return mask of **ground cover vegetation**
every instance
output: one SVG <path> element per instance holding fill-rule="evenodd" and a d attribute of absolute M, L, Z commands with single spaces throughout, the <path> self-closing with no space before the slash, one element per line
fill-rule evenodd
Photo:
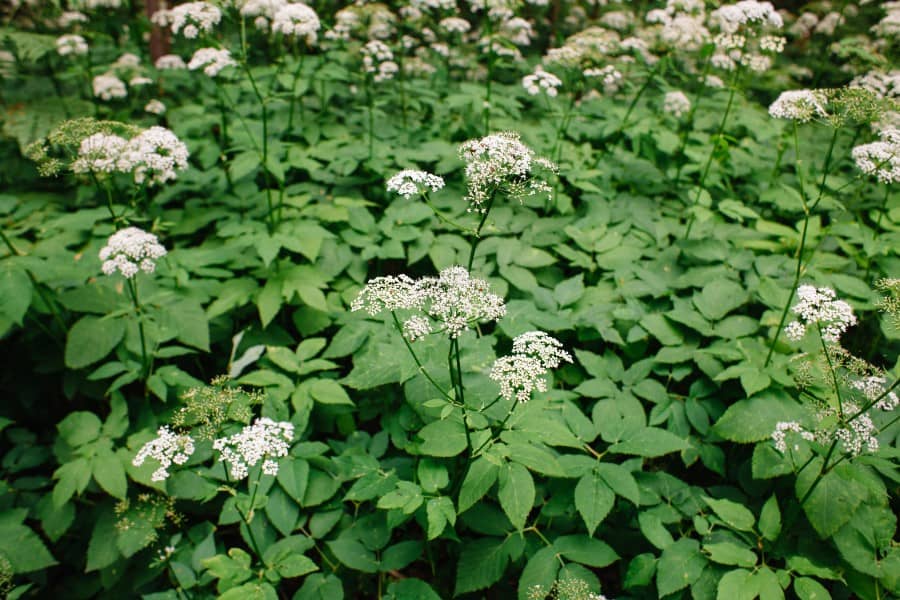
<path fill-rule="evenodd" d="M 15 1 L 0 7 L 0 153 L 0 340 L 3 358 L 0 426 L 0 589 L 10 597 L 193 599 L 502 598 L 886 599 L 900 595 L 900 549 L 897 538 L 898 348 L 900 344 L 900 74 L 897 70 L 900 2 L 633 2 L 426 0 L 348 4 L 256 0 L 144 4 L 119 0 Z"/>

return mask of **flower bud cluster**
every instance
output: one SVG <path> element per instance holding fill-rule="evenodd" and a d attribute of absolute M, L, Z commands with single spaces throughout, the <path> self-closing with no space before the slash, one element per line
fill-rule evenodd
<path fill-rule="evenodd" d="M 103 74 L 94 77 L 92 81 L 92 86 L 94 95 L 106 101 L 116 98 L 123 98 L 127 96 L 127 89 L 125 83 L 120 79 L 114 75 L 108 74 Z"/>
<path fill-rule="evenodd" d="M 522 81 L 523 86 L 529 95 L 537 95 L 543 91 L 548 97 L 556 97 L 558 94 L 558 88 L 562 86 L 562 81 L 556 76 L 544 70 L 538 65 L 535 72 L 524 77 Z"/>
<path fill-rule="evenodd" d="M 469 211 L 483 212 L 487 211 L 485 204 L 493 193 L 500 190 L 512 198 L 521 199 L 525 197 L 550 190 L 549 183 L 535 175 L 535 166 L 555 173 L 556 167 L 551 161 L 539 157 L 521 141 L 519 134 L 512 132 L 502 132 L 463 143 L 459 149 L 460 156 L 466 163 L 465 171 L 468 187 L 467 199 L 470 204 Z"/>
<path fill-rule="evenodd" d="M 787 451 L 787 437 L 788 433 L 794 433 L 800 435 L 805 441 L 812 441 L 816 438 L 814 434 L 806 430 L 795 421 L 789 422 L 778 422 L 775 429 L 771 435 L 774 446 L 779 452 L 784 453 Z M 793 447 L 794 450 L 798 450 L 800 446 L 795 444 Z"/>
<path fill-rule="evenodd" d="M 278 462 L 274 459 L 287 456 L 290 445 L 294 437 L 294 424 L 285 421 L 277 422 L 265 417 L 258 419 L 251 425 L 245 427 L 238 433 L 231 436 L 217 439 L 213 442 L 213 448 L 220 452 L 220 460 L 230 466 L 230 477 L 235 480 L 241 480 L 249 475 L 249 469 L 262 461 L 262 473 L 273 476 L 278 474 Z"/>
<path fill-rule="evenodd" d="M 872 406 L 886 412 L 890 412 L 897 408 L 900 403 L 900 399 L 894 391 L 885 392 L 887 383 L 884 376 L 874 375 L 853 380 L 849 383 L 851 388 L 861 393 L 868 402 L 875 402 Z"/>
<path fill-rule="evenodd" d="M 427 277 L 414 280 L 405 275 L 381 277 L 370 280 L 351 304 L 351 311 L 364 310 L 374 316 L 384 311 L 413 310 L 422 314 L 408 318 L 403 327 L 403 334 L 412 341 L 419 339 L 433 331 L 445 333 L 452 339 L 456 338 L 474 324 L 479 322 L 496 321 L 505 314 L 506 308 L 503 299 L 489 291 L 489 284 L 482 279 L 472 278 L 465 268 L 457 266 L 442 270 L 438 277 Z M 436 328 L 432 326 L 431 321 L 437 321 Z"/>
<path fill-rule="evenodd" d="M 111 275 L 118 271 L 125 277 L 129 279 L 135 276 L 139 270 L 149 273 L 155 272 L 156 260 L 166 255 L 167 251 L 158 241 L 157 236 L 135 227 L 128 227 L 113 234 L 99 253 L 99 258 L 103 261 L 102 270 L 104 274 Z"/>
<path fill-rule="evenodd" d="M 363 57 L 363 68 L 366 73 L 374 74 L 373 79 L 376 83 L 392 79 L 399 69 L 398 65 L 394 61 L 394 56 L 392 50 L 384 42 L 374 39 L 369 41 L 362 47 L 360 51 Z"/>
<path fill-rule="evenodd" d="M 494 363 L 488 376 L 500 386 L 500 396 L 508 400 L 515 398 L 519 402 L 527 402 L 534 391 L 547 391 L 546 373 L 550 370 L 558 367 L 562 361 L 572 362 L 572 356 L 562 349 L 562 344 L 551 336 L 541 331 L 531 331 L 516 337 L 513 341 L 513 354 L 498 358 Z"/>
<path fill-rule="evenodd" d="M 435 192 L 443 188 L 445 183 L 442 177 L 434 175 L 425 171 L 407 169 L 399 172 L 390 178 L 387 182 L 386 187 L 388 191 L 392 191 L 403 197 L 408 199 L 412 197 L 423 193 L 429 189 L 433 192 Z"/>
<path fill-rule="evenodd" d="M 166 426 L 161 426 L 157 432 L 157 437 L 144 445 L 133 459 L 132 464 L 136 467 L 143 465 L 147 458 L 151 458 L 159 462 L 160 466 L 151 476 L 151 480 L 155 482 L 164 481 L 170 474 L 168 470 L 172 464 L 181 465 L 186 463 L 194 452 L 194 440 L 188 435 L 177 434 L 173 432 Z"/>
<path fill-rule="evenodd" d="M 834 290 L 827 288 L 818 288 L 808 285 L 803 285 L 797 288 L 798 303 L 792 307 L 792 311 L 799 316 L 799 320 L 789 323 L 785 329 L 786 336 L 793 341 L 799 341 L 805 334 L 808 327 L 814 326 L 821 331 L 822 339 L 828 342 L 835 343 L 839 342 L 840 337 L 850 326 L 855 325 L 857 321 L 851 306 L 845 301 L 837 300 Z"/>
<path fill-rule="evenodd" d="M 667 92 L 664 98 L 663 107 L 664 112 L 673 115 L 677 120 L 685 115 L 690 111 L 691 103 L 687 96 L 680 91 Z"/>

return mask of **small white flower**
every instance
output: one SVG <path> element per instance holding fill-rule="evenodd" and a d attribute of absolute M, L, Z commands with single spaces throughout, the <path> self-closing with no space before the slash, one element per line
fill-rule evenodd
<path fill-rule="evenodd" d="M 110 100 L 114 98 L 125 98 L 127 95 L 127 89 L 125 83 L 119 78 L 109 74 L 94 76 L 92 83 L 94 95 L 103 100 Z"/>
<path fill-rule="evenodd" d="M 228 437 L 215 439 L 212 447 L 220 453 L 220 460 L 228 465 L 231 478 L 237 480 L 244 479 L 248 475 L 249 468 L 264 460 L 262 467 L 264 474 L 275 476 L 278 472 L 278 463 L 273 459 L 287 456 L 294 434 L 294 424 L 285 421 L 277 422 L 265 417 L 258 419 L 251 425 L 245 427 L 238 433 Z"/>
<path fill-rule="evenodd" d="M 102 270 L 106 275 L 112 275 L 117 271 L 129 279 L 133 277 L 141 270 L 147 273 L 151 273 L 155 271 L 156 260 L 166 255 L 167 251 L 158 241 L 157 236 L 135 227 L 128 227 L 113 234 L 99 253 L 99 258 L 103 261 Z"/>
<path fill-rule="evenodd" d="M 316 42 L 318 32 L 321 26 L 318 16 L 314 10 L 301 2 L 286 4 L 275 13 L 272 24 L 272 32 L 281 33 L 285 35 L 305 38 L 307 44 L 311 45 Z"/>
<path fill-rule="evenodd" d="M 163 55 L 158 58 L 155 63 L 155 67 L 160 70 L 171 70 L 186 69 L 187 66 L 183 59 L 177 55 L 167 54 L 168 55 Z"/>
<path fill-rule="evenodd" d="M 564 350 L 561 342 L 555 338 L 541 331 L 529 331 L 514 338 L 512 349 L 513 353 L 531 356 L 538 358 L 545 369 L 554 369 L 558 367 L 561 361 L 572 363 L 572 356 Z"/>
<path fill-rule="evenodd" d="M 806 430 L 796 422 L 778 422 L 771 436 L 775 447 L 779 452 L 784 453 L 787 451 L 787 433 L 793 433 L 797 434 L 807 441 L 813 441 L 815 438 L 814 434 Z M 798 450 L 800 446 L 794 445 L 793 449 Z"/>
<path fill-rule="evenodd" d="M 412 316 L 403 323 L 403 334 L 411 342 L 421 339 L 431 333 L 431 325 L 427 318 L 420 316 Z"/>
<path fill-rule="evenodd" d="M 890 412 L 897 408 L 900 403 L 900 399 L 893 390 L 885 394 L 886 386 L 886 378 L 882 376 L 869 376 L 864 378 L 851 381 L 850 386 L 854 389 L 861 392 L 866 399 L 871 402 L 878 400 L 873 406 L 885 412 Z"/>
<path fill-rule="evenodd" d="M 418 195 L 429 189 L 434 193 L 444 187 L 444 180 L 440 177 L 424 171 L 416 170 L 403 170 L 391 177 L 387 182 L 386 187 L 388 191 L 392 191 L 408 199 L 413 196 Z"/>
<path fill-rule="evenodd" d="M 874 176 L 883 183 L 889 184 L 900 181 L 900 129 L 889 127 L 882 130 L 879 134 L 882 140 L 854 147 L 851 154 L 857 166 L 863 173 Z"/>
<path fill-rule="evenodd" d="M 119 136 L 97 133 L 83 139 L 80 144 L 77 157 L 72 165 L 73 173 L 111 173 L 118 170 L 117 163 L 122 152 L 128 141 Z"/>
<path fill-rule="evenodd" d="M 59 27 L 64 29 L 76 23 L 87 23 L 89 20 L 85 14 L 78 11 L 64 11 L 57 20 Z"/>
<path fill-rule="evenodd" d="M 56 41 L 56 45 L 57 53 L 61 56 L 73 55 L 78 56 L 87 54 L 89 50 L 88 44 L 82 36 L 74 34 L 67 34 L 59 37 Z"/>
<path fill-rule="evenodd" d="M 207 48 L 200 48 L 194 53 L 187 66 L 191 70 L 196 70 L 202 68 L 206 76 L 215 77 L 224 69 L 230 66 L 236 66 L 237 63 L 232 59 L 229 50 L 225 49 Z"/>
<path fill-rule="evenodd" d="M 547 391 L 547 383 L 545 379 L 546 370 L 538 358 L 519 354 L 515 354 L 499 358 L 493 363 L 489 377 L 500 385 L 500 395 L 507 400 L 514 398 L 519 402 L 527 402 L 534 391 Z"/>
<path fill-rule="evenodd" d="M 679 91 L 667 92 L 664 98 L 663 106 L 663 110 L 678 119 L 687 114 L 690 110 L 691 106 L 691 102 L 683 92 Z"/>
<path fill-rule="evenodd" d="M 152 114 L 159 115 L 163 115 L 166 111 L 166 105 L 158 99 L 153 99 L 146 104 L 144 108 L 145 112 Z"/>
<path fill-rule="evenodd" d="M 168 11 L 167 19 L 173 33 L 177 34 L 181 33 L 185 38 L 192 39 L 197 38 L 200 32 L 209 33 L 220 22 L 222 15 L 221 10 L 210 2 L 189 2 L 178 5 Z"/>
<path fill-rule="evenodd" d="M 145 85 L 153 84 L 153 79 L 143 76 L 137 76 L 130 79 L 128 83 L 129 87 L 141 87 Z"/>
<path fill-rule="evenodd" d="M 170 474 L 168 470 L 172 464 L 181 465 L 186 463 L 195 450 L 193 438 L 187 435 L 175 434 L 166 425 L 158 428 L 157 437 L 144 445 L 133 459 L 132 464 L 136 467 L 141 466 L 147 458 L 152 458 L 159 462 L 160 466 L 152 475 L 151 480 L 156 482 L 165 480 Z"/>
<path fill-rule="evenodd" d="M 471 29 L 471 25 L 467 20 L 457 17 L 448 17 L 441 20 L 439 24 L 441 28 L 442 28 L 449 33 L 466 33 Z"/>
<path fill-rule="evenodd" d="M 540 66 L 537 66 L 535 72 L 523 78 L 522 84 L 526 91 L 531 95 L 536 95 L 543 91 L 548 97 L 556 97 L 558 93 L 558 88 L 562 86 L 562 81 L 553 74 L 543 70 Z"/>
<path fill-rule="evenodd" d="M 154 126 L 142 132 L 130 140 L 122 152 L 117 167 L 124 172 L 133 171 L 135 183 L 140 184 L 146 183 L 150 186 L 167 182 L 176 178 L 176 172 L 186 169 L 189 155 L 186 145 L 178 139 L 176 135 L 164 127 Z"/>
<path fill-rule="evenodd" d="M 855 325 L 857 321 L 851 306 L 845 301 L 837 300 L 834 290 L 827 288 L 818 288 L 808 285 L 803 285 L 797 288 L 798 303 L 790 309 L 801 318 L 789 324 L 785 332 L 790 339 L 796 341 L 802 338 L 808 328 L 814 326 L 821 331 L 822 339 L 828 342 L 837 343 L 842 335 L 850 326 Z"/>
<path fill-rule="evenodd" d="M 820 92 L 805 89 L 782 92 L 769 108 L 769 113 L 772 117 L 793 120 L 805 123 L 816 117 L 826 117 L 827 113 L 824 107 L 825 100 Z"/>

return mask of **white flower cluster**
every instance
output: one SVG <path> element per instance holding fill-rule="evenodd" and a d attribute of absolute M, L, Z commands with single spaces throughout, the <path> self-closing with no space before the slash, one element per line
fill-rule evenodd
<path fill-rule="evenodd" d="M 824 105 L 826 101 L 823 93 L 813 90 L 803 89 L 782 92 L 779 96 L 769 107 L 769 115 L 775 118 L 794 120 L 804 123 L 809 121 L 816 117 L 825 118 L 827 114 Z"/>
<path fill-rule="evenodd" d="M 430 189 L 433 193 L 444 187 L 444 182 L 443 178 L 421 170 L 411 170 L 407 169 L 399 172 L 390 178 L 387 182 L 386 187 L 388 191 L 392 191 L 407 199 L 420 194 Z"/>
<path fill-rule="evenodd" d="M 742 0 L 734 4 L 722 6 L 712 12 L 710 16 L 712 20 L 723 32 L 734 33 L 741 29 L 764 28 L 779 29 L 783 27 L 783 19 L 770 2 L 760 2 L 756 0 Z"/>
<path fill-rule="evenodd" d="M 360 50 L 363 57 L 363 67 L 365 72 L 374 74 L 373 78 L 375 82 L 381 82 L 387 80 L 392 79 L 399 69 L 398 65 L 394 61 L 394 56 L 392 51 L 384 42 L 374 39 L 367 42 Z"/>
<path fill-rule="evenodd" d="M 443 19 L 439 22 L 439 26 L 449 33 L 467 33 L 471 28 L 470 23 L 465 19 L 458 17 L 448 17 Z"/>
<path fill-rule="evenodd" d="M 584 70 L 583 74 L 585 78 L 599 78 L 602 84 L 604 93 L 608 95 L 614 94 L 620 89 L 623 82 L 623 76 L 621 72 L 616 69 L 612 64 L 601 68 L 589 68 Z"/>
<path fill-rule="evenodd" d="M 195 51 L 187 66 L 191 70 L 203 69 L 204 73 L 210 77 L 216 77 L 225 67 L 234 66 L 237 64 L 231 57 L 229 49 L 219 49 L 218 48 L 201 48 Z"/>
<path fill-rule="evenodd" d="M 889 72 L 877 71 L 871 71 L 863 75 L 855 77 L 850 83 L 850 87 L 860 87 L 872 92 L 882 99 L 889 98 L 900 99 L 900 70 L 893 70 Z"/>
<path fill-rule="evenodd" d="M 871 453 L 877 451 L 879 447 L 879 443 L 876 437 L 876 427 L 868 414 L 860 414 L 845 426 L 839 427 L 834 431 L 834 437 L 840 440 L 846 452 L 854 456 L 859 455 L 865 450 Z M 851 402 L 844 402 L 843 407 L 844 414 L 852 416 L 859 412 L 859 407 Z"/>
<path fill-rule="evenodd" d="M 677 120 L 685 115 L 690 111 L 691 103 L 687 96 L 680 91 L 667 92 L 664 98 L 663 107 L 664 112 L 673 115 Z"/>
<path fill-rule="evenodd" d="M 874 407 L 886 412 L 890 412 L 897 408 L 900 403 L 900 399 L 894 391 L 886 392 L 886 378 L 882 376 L 874 375 L 850 381 L 850 386 L 861 393 L 870 402 L 875 402 Z"/>
<path fill-rule="evenodd" d="M 151 476 L 153 482 L 164 481 L 170 474 L 168 470 L 172 464 L 181 465 L 186 463 L 195 450 L 194 441 L 190 436 L 172 432 L 167 426 L 161 426 L 157 432 L 157 438 L 146 443 L 135 456 L 132 463 L 135 467 L 140 467 L 149 457 L 159 462 L 160 466 Z"/>
<path fill-rule="evenodd" d="M 854 147 L 851 154 L 858 168 L 867 175 L 874 175 L 881 182 L 888 184 L 900 181 L 900 129 L 889 127 L 882 130 L 879 134 L 882 140 Z"/>
<path fill-rule="evenodd" d="M 177 70 L 186 69 L 187 66 L 183 59 L 179 56 L 171 54 L 167 54 L 159 57 L 156 61 L 154 66 L 160 70 Z"/>
<path fill-rule="evenodd" d="M 787 451 L 787 434 L 792 433 L 799 434 L 805 441 L 813 441 L 815 438 L 814 434 L 806 430 L 796 422 L 792 421 L 790 422 L 778 422 L 775 429 L 771 435 L 775 447 L 779 452 L 784 453 Z M 793 444 L 793 450 L 799 450 L 799 445 Z"/>
<path fill-rule="evenodd" d="M 93 94 L 101 99 L 107 101 L 116 98 L 123 98 L 127 96 L 127 89 L 124 81 L 113 75 L 107 74 L 103 74 L 94 77 L 92 81 Z"/>
<path fill-rule="evenodd" d="M 274 19 L 276 13 L 283 7 L 287 5 L 287 0 L 244 0 L 239 11 L 242 17 L 246 17 L 253 18 L 255 27 L 267 32 L 270 26 L 270 21 Z"/>
<path fill-rule="evenodd" d="M 432 332 L 445 333 L 452 339 L 456 338 L 474 324 L 479 322 L 496 321 L 507 312 L 503 299 L 489 291 L 489 284 L 484 280 L 471 277 L 464 267 L 456 266 L 442 270 L 438 277 L 427 277 L 414 280 L 405 275 L 381 277 L 370 280 L 351 304 L 351 311 L 366 310 L 372 317 L 386 310 L 416 310 L 438 323 L 437 328 L 433 328 L 430 321 L 420 315 L 411 317 L 404 324 L 404 334 L 411 340 L 418 339 Z"/>
<path fill-rule="evenodd" d="M 86 23 L 90 20 L 84 13 L 77 11 L 63 11 L 57 20 L 58 26 L 64 29 L 69 27 L 77 23 Z"/>
<path fill-rule="evenodd" d="M 519 402 L 527 402 L 534 391 L 547 391 L 547 385 L 545 376 L 550 369 L 557 368 L 562 361 L 572 362 L 572 356 L 562 348 L 562 344 L 556 339 L 543 332 L 531 331 L 516 337 L 513 341 L 513 354 L 496 359 L 488 376 L 500 385 L 500 395 L 507 400 L 514 398 Z"/>
<path fill-rule="evenodd" d="M 535 72 L 525 76 L 522 81 L 522 85 L 530 95 L 538 95 L 542 91 L 549 97 L 556 97 L 558 94 L 558 88 L 562 86 L 562 81 L 555 75 L 544 70 L 541 66 L 537 66 Z"/>
<path fill-rule="evenodd" d="M 176 172 L 186 168 L 189 154 L 186 145 L 177 138 L 174 133 L 162 127 L 154 126 L 142 132 L 130 140 L 114 135 L 99 133 L 84 138 L 80 144 L 77 157 L 71 165 L 74 173 L 111 173 L 116 172 L 133 173 L 135 183 L 153 185 L 163 183 L 176 178 Z M 161 108 L 152 106 L 153 102 L 157 102 L 165 112 L 165 107 L 160 101 L 151 101 L 147 112 Z"/>
<path fill-rule="evenodd" d="M 61 56 L 73 55 L 78 56 L 87 54 L 89 50 L 88 44 L 82 36 L 75 34 L 65 34 L 56 39 L 56 45 L 57 53 Z"/>
<path fill-rule="evenodd" d="M 318 16 L 314 10 L 301 2 L 287 4 L 280 8 L 274 15 L 272 25 L 273 32 L 305 39 L 308 45 L 314 44 L 317 39 L 317 34 L 321 26 Z"/>
<path fill-rule="evenodd" d="M 141 270 L 147 273 L 155 272 L 156 260 L 166 255 L 167 251 L 158 241 L 157 236 L 135 227 L 128 227 L 117 232 L 110 236 L 106 245 L 99 251 L 99 258 L 103 261 L 102 270 L 104 274 L 111 275 L 118 271 L 125 277 L 129 279 L 133 277 Z"/>
<path fill-rule="evenodd" d="M 195 39 L 202 33 L 209 33 L 221 20 L 222 14 L 219 8 L 208 2 L 198 1 L 200 2 L 189 2 L 178 5 L 171 9 L 158 11 L 152 16 L 153 22 L 160 26 L 168 26 L 175 35 L 181 33 L 186 39 Z"/>
<path fill-rule="evenodd" d="M 230 465 L 230 477 L 235 480 L 241 480 L 249 475 L 249 468 L 254 466 L 262 460 L 262 472 L 267 475 L 278 475 L 278 462 L 274 459 L 287 456 L 294 434 L 294 424 L 285 421 L 277 422 L 265 417 L 258 419 L 251 425 L 245 427 L 238 433 L 228 437 L 215 439 L 212 447 L 219 452 L 221 461 Z"/>
<path fill-rule="evenodd" d="M 146 104 L 144 108 L 145 112 L 152 114 L 159 115 L 163 115 L 166 111 L 167 107 L 164 103 L 157 99 L 152 99 Z"/>
<path fill-rule="evenodd" d="M 118 165 L 119 158 L 127 143 L 125 139 L 119 136 L 99 133 L 83 138 L 79 146 L 78 155 L 72 166 L 72 170 L 76 173 L 111 173 L 119 170 Z"/>
<path fill-rule="evenodd" d="M 827 288 L 818 288 L 808 285 L 800 285 L 797 290 L 798 303 L 792 307 L 792 311 L 799 316 L 800 320 L 789 323 L 785 328 L 785 334 L 791 341 L 799 341 L 805 334 L 808 327 L 814 326 L 821 331 L 822 339 L 828 342 L 837 343 L 842 335 L 850 326 L 855 325 L 857 321 L 851 306 L 845 301 L 837 300 L 834 290 Z"/>
<path fill-rule="evenodd" d="M 485 212 L 486 208 L 484 204 L 494 192 L 501 190 L 510 197 L 520 199 L 537 193 L 550 191 L 550 186 L 546 181 L 537 177 L 533 171 L 536 166 L 552 172 L 556 172 L 556 166 L 549 160 L 535 156 L 535 153 L 522 142 L 518 133 L 510 132 L 504 132 L 465 142 L 459 147 L 459 156 L 466 162 L 465 171 L 468 187 L 466 199 L 470 204 L 469 211 Z"/>
<path fill-rule="evenodd" d="M 872 28 L 872 32 L 883 38 L 895 38 L 900 37 L 900 3 L 896 2 L 884 2 L 883 7 L 886 11 L 886 15 Z"/>

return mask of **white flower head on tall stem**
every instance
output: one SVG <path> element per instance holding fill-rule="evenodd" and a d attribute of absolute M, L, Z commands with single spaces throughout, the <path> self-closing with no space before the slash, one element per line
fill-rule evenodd
<path fill-rule="evenodd" d="M 209 48 L 200 48 L 194 53 L 187 66 L 191 70 L 203 69 L 204 73 L 210 77 L 216 77 L 224 68 L 232 66 L 238 65 L 232 58 L 229 50 L 225 49 Z"/>
<path fill-rule="evenodd" d="M 273 18 L 272 25 L 273 32 L 300 38 L 305 38 L 306 44 L 311 45 L 316 42 L 318 32 L 321 26 L 318 16 L 314 10 L 301 2 L 287 4 L 278 9 Z"/>
<path fill-rule="evenodd" d="M 158 70 L 180 70 L 187 69 L 187 66 L 183 59 L 179 56 L 171 54 L 167 54 L 159 57 L 156 61 L 154 65 Z"/>
<path fill-rule="evenodd" d="M 810 327 L 820 330 L 822 339 L 827 342 L 835 343 L 839 342 L 840 337 L 850 326 L 855 325 L 857 321 L 851 306 L 843 300 L 837 300 L 834 290 L 827 288 L 818 288 L 808 285 L 802 285 L 797 288 L 798 303 L 791 309 L 800 319 L 786 325 L 785 332 L 790 340 L 799 341 Z"/>
<path fill-rule="evenodd" d="M 825 108 L 825 98 L 822 93 L 814 90 L 803 89 L 782 92 L 779 96 L 769 107 L 769 113 L 771 117 L 798 121 L 802 123 L 808 122 L 816 117 L 825 118 L 828 114 Z"/>
<path fill-rule="evenodd" d="M 106 245 L 99 251 L 99 258 L 103 261 L 102 270 L 104 274 L 111 275 L 118 271 L 127 279 L 132 279 L 140 270 L 150 274 L 155 271 L 156 261 L 167 254 L 166 249 L 159 243 L 156 235 L 144 231 L 136 227 L 129 227 L 118 231 L 109 237 Z"/>
<path fill-rule="evenodd" d="M 408 199 L 414 196 L 419 195 L 429 190 L 435 192 L 443 188 L 444 184 L 443 178 L 421 170 L 411 170 L 407 169 L 399 172 L 390 178 L 387 182 L 386 187 L 388 191 L 392 191 L 403 197 Z"/>
<path fill-rule="evenodd" d="M 512 349 L 513 354 L 521 354 L 538 358 L 545 369 L 557 369 L 562 361 L 573 363 L 572 356 L 564 350 L 561 342 L 555 338 L 542 331 L 529 331 L 514 338 Z"/>
<path fill-rule="evenodd" d="M 212 447 L 220 453 L 220 460 L 229 466 L 230 477 L 235 480 L 244 479 L 249 473 L 249 469 L 262 461 L 262 472 L 267 475 L 278 475 L 278 463 L 275 459 L 287 456 L 294 434 L 294 424 L 285 421 L 277 422 L 265 417 L 257 419 L 252 425 L 245 426 L 239 433 L 227 437 L 215 439 Z"/>
<path fill-rule="evenodd" d="M 735 33 L 739 30 L 767 29 L 780 29 L 784 26 L 783 19 L 770 2 L 760 2 L 756 0 L 742 0 L 733 4 L 721 6 L 710 14 L 711 19 L 724 33 Z"/>
<path fill-rule="evenodd" d="M 537 95 L 543 91 L 549 97 L 556 97 L 558 94 L 558 90 L 562 85 L 562 81 L 555 75 L 546 71 L 539 65 L 538 65 L 533 73 L 525 76 L 522 81 L 523 86 L 529 95 Z"/>
<path fill-rule="evenodd" d="M 466 162 L 465 171 L 468 187 L 467 199 L 470 204 L 469 211 L 484 212 L 488 209 L 485 204 L 495 192 L 501 191 L 512 198 L 522 200 L 524 197 L 551 190 L 549 184 L 535 173 L 537 167 L 546 171 L 555 172 L 557 167 L 550 161 L 539 157 L 521 141 L 519 134 L 512 132 L 502 132 L 463 143 L 459 149 L 460 158 Z"/>
<path fill-rule="evenodd" d="M 157 185 L 175 179 L 178 171 L 184 170 L 187 166 L 187 162 L 189 155 L 186 145 L 178 139 L 176 135 L 164 127 L 154 126 L 140 133 L 129 141 L 121 154 L 118 166 L 121 171 L 133 171 L 135 184 Z"/>
<path fill-rule="evenodd" d="M 166 111 L 167 107 L 164 103 L 157 99 L 152 99 L 146 104 L 144 108 L 145 112 L 156 115 L 163 115 Z"/>
<path fill-rule="evenodd" d="M 805 429 L 797 422 L 792 421 L 790 422 L 778 422 L 775 429 L 771 435 L 775 449 L 783 454 L 787 452 L 788 447 L 787 440 L 788 434 L 794 434 L 798 435 L 803 439 L 807 441 L 814 441 L 815 435 Z M 792 446 L 794 450 L 799 450 L 799 445 L 795 444 Z"/>
<path fill-rule="evenodd" d="M 864 173 L 875 177 L 883 183 L 888 184 L 900 181 L 900 129 L 890 127 L 883 129 L 879 134 L 882 140 L 854 147 L 851 154 L 858 168 Z"/>
<path fill-rule="evenodd" d="M 97 133 L 83 139 L 80 144 L 77 157 L 71 166 L 74 173 L 111 173 L 118 170 L 118 160 L 128 141 L 119 136 L 101 133 Z"/>
<path fill-rule="evenodd" d="M 246 0 L 241 4 L 240 11 L 241 16 L 252 19 L 256 27 L 264 31 L 268 30 L 270 26 L 270 22 L 274 19 L 275 15 L 280 9 L 288 4 L 288 0 Z"/>
<path fill-rule="evenodd" d="M 500 385 L 500 395 L 505 399 L 510 400 L 514 398 L 519 402 L 527 402 L 534 391 L 547 391 L 546 375 L 552 369 L 558 368 L 562 361 L 572 363 L 572 356 L 564 350 L 560 341 L 541 331 L 530 331 L 517 336 L 513 341 L 512 354 L 496 359 L 488 376 Z"/>
<path fill-rule="evenodd" d="M 127 90 L 125 82 L 113 75 L 107 74 L 103 74 L 93 77 L 92 84 L 94 95 L 106 101 L 116 98 L 125 98 L 127 95 Z"/>
<path fill-rule="evenodd" d="M 222 16 L 221 10 L 210 2 L 199 2 L 189 2 L 178 5 L 168 11 L 168 18 L 172 32 L 176 34 L 181 33 L 186 39 L 196 39 L 201 32 L 209 34 L 220 21 Z"/>
<path fill-rule="evenodd" d="M 186 463 L 194 452 L 194 440 L 189 435 L 177 434 L 173 432 L 166 426 L 161 426 L 157 432 L 157 437 L 144 445 L 135 456 L 132 463 L 135 467 L 140 467 L 149 457 L 159 462 L 160 466 L 151 476 L 151 480 L 155 482 L 164 481 L 170 474 L 168 470 L 172 464 L 181 465 Z"/>
<path fill-rule="evenodd" d="M 672 91 L 667 93 L 664 98 L 663 107 L 664 112 L 672 115 L 677 119 L 679 119 L 690 111 L 691 103 L 687 96 L 681 91 Z"/>
<path fill-rule="evenodd" d="M 87 42 L 82 36 L 75 34 L 65 34 L 56 39 L 56 45 L 57 53 L 61 56 L 71 55 L 76 56 L 86 55 L 89 50 Z"/>
<path fill-rule="evenodd" d="M 897 393 L 893 391 L 887 391 L 887 381 L 884 376 L 872 375 L 858 379 L 855 379 L 850 382 L 850 387 L 860 392 L 867 401 L 874 402 L 873 406 L 878 409 L 886 412 L 890 412 L 897 408 L 900 403 Z"/>
<path fill-rule="evenodd" d="M 363 68 L 366 73 L 373 74 L 373 81 L 380 82 L 391 79 L 398 72 L 399 67 L 394 60 L 394 54 L 388 45 L 381 41 L 376 39 L 371 39 L 360 50 L 363 61 Z"/>

